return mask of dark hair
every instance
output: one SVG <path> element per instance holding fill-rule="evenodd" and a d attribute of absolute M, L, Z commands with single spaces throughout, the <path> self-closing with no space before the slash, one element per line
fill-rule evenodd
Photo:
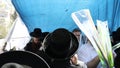
<path fill-rule="evenodd" d="M 74 28 L 72 32 L 80 32 L 82 31 L 78 28 L 75 28 L 75 30 Z"/>
<path fill-rule="evenodd" d="M 118 44 L 116 43 L 120 42 L 120 26 L 116 31 L 112 32 L 112 36 L 114 41 L 114 44 Z"/>

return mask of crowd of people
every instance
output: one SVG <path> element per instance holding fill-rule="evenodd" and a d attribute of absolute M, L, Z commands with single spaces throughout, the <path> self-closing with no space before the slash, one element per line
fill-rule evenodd
<path fill-rule="evenodd" d="M 96 51 L 87 37 L 82 37 L 82 33 L 79 28 L 75 28 L 72 32 L 64 28 L 60 28 L 56 29 L 52 32 L 41 32 L 43 31 L 39 28 L 35 28 L 33 31 L 33 32 L 30 33 L 31 39 L 26 45 L 23 50 L 24 51 L 33 53 L 42 58 L 48 64 L 50 68 L 101 68 L 102 66 L 100 62 L 100 60 Z M 118 43 L 119 43 L 120 28 L 119 28 L 114 32 L 112 34 L 112 41 L 111 41 L 113 46 Z M 115 60 L 115 68 L 120 68 L 119 61 L 120 61 L 119 58 L 120 54 L 119 56 L 120 51 L 119 48 L 113 52 Z M 10 65 L 4 65 L 2 65 L 7 67 L 5 68 L 10 68 Z M 81 44 L 81 40 L 85 43 L 83 44 Z M 17 63 L 13 63 L 14 67 L 16 64 Z M 7 63 L 9 62 L 7 61 L 8 62 L 4 62 Z M 10 62 L 12 62 L 12 61 L 8 61 Z M 81 38 L 86 38 L 84 39 Z M 24 66 L 23 68 L 25 68 Z M 31 68 L 33 68 L 32 66 Z"/>

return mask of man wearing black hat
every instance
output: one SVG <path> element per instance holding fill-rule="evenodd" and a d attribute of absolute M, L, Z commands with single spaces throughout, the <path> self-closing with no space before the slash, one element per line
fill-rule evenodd
<path fill-rule="evenodd" d="M 52 68 L 86 68 L 86 65 L 84 64 L 75 65 L 71 64 L 70 60 L 73 55 L 74 55 L 78 48 L 78 42 L 77 38 L 72 34 L 74 33 L 72 33 L 67 30 L 63 28 L 60 28 L 53 31 L 53 32 L 48 34 L 43 41 L 42 50 L 44 54 L 40 53 L 42 54 L 38 54 L 42 57 L 43 57 L 50 66 Z"/>
<path fill-rule="evenodd" d="M 118 28 L 117 29 L 117 30 L 113 32 L 112 33 L 112 40 L 113 46 L 119 43 L 120 43 L 120 27 Z M 115 64 L 115 68 L 120 68 L 120 48 L 117 48 L 115 51 L 117 55 L 115 58 L 115 62 L 114 60 Z"/>
<path fill-rule="evenodd" d="M 30 33 L 30 35 L 32 38 L 28 44 L 27 42 L 27 44 L 24 48 L 25 51 L 30 51 L 35 53 L 38 52 L 39 48 L 40 49 L 42 41 L 42 33 L 40 28 L 35 28 L 33 32 Z"/>

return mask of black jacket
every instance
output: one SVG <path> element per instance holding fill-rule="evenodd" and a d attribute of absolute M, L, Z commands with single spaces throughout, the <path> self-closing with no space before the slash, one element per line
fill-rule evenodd
<path fill-rule="evenodd" d="M 70 59 L 64 60 L 65 59 L 61 60 L 58 60 L 52 59 L 45 54 L 44 51 L 40 51 L 36 53 L 43 58 L 48 64 L 50 67 L 51 68 L 82 68 L 78 65 L 73 65 L 70 63 Z"/>
<path fill-rule="evenodd" d="M 41 46 L 41 43 L 36 44 L 32 42 L 31 42 L 27 43 L 27 44 L 24 48 L 25 51 L 35 52 L 34 53 L 38 52 Z"/>

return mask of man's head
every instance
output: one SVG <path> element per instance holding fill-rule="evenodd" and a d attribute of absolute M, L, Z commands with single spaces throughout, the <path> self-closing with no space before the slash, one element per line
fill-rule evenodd
<path fill-rule="evenodd" d="M 76 28 L 72 31 L 73 33 L 76 37 L 78 40 L 79 42 L 80 40 L 80 34 L 81 32 L 79 28 Z"/>
<path fill-rule="evenodd" d="M 35 28 L 33 32 L 30 33 L 30 35 L 33 39 L 34 42 L 37 43 L 41 41 L 42 41 L 42 33 L 40 28 Z"/>
<path fill-rule="evenodd" d="M 113 43 L 116 44 L 119 42 L 120 42 L 120 26 L 116 31 L 112 32 Z"/>
<path fill-rule="evenodd" d="M 51 58 L 58 59 L 63 59 L 70 58 L 76 51 L 78 47 L 78 43 L 77 39 L 72 33 L 67 30 L 63 28 L 61 28 L 54 30 L 52 33 L 48 34 L 48 36 L 44 39 L 43 44 L 43 49 L 47 55 L 51 57 Z"/>
<path fill-rule="evenodd" d="M 30 36 L 34 37 L 38 37 L 37 38 L 42 36 L 42 33 L 40 28 L 35 28 L 33 32 L 30 33 Z"/>

